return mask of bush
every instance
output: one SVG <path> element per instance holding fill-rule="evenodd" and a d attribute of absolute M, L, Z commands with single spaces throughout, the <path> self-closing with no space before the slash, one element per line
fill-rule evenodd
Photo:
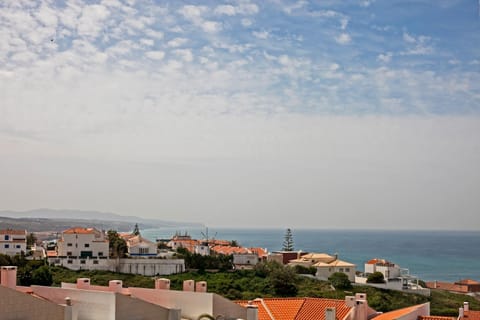
<path fill-rule="evenodd" d="M 367 277 L 367 283 L 385 283 L 384 276 L 382 273 L 377 271 L 371 274 Z"/>
<path fill-rule="evenodd" d="M 300 265 L 296 265 L 295 264 L 294 269 L 297 274 L 306 274 L 315 275 L 317 271 L 318 270 L 314 267 L 307 267 Z"/>
<path fill-rule="evenodd" d="M 352 288 L 352 286 L 346 274 L 341 272 L 334 272 L 328 279 L 333 286 L 337 289 L 343 290 L 344 289 L 348 289 Z"/>

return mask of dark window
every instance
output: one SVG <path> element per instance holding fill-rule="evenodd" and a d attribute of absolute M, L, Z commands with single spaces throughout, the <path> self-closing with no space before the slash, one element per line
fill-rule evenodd
<path fill-rule="evenodd" d="M 17 249 L 21 248 L 21 245 L 16 245 L 16 247 Z"/>
<path fill-rule="evenodd" d="M 84 243 L 84 247 L 86 247 L 86 248 L 90 246 L 87 242 L 85 245 Z"/>
<path fill-rule="evenodd" d="M 9 235 L 5 235 L 4 240 L 9 240 Z"/>
<path fill-rule="evenodd" d="M 98 256 L 101 257 L 103 256 L 103 252 L 98 252 Z"/>
<path fill-rule="evenodd" d="M 4 247 L 5 248 L 9 248 L 9 244 L 5 244 Z"/>
<path fill-rule="evenodd" d="M 73 261 L 71 260 L 67 260 L 68 265 L 69 264 L 72 264 Z"/>
<path fill-rule="evenodd" d="M 82 264 L 85 264 L 87 262 L 84 260 L 80 260 L 81 265 Z"/>
<path fill-rule="evenodd" d="M 72 254 L 72 252 L 67 252 L 67 256 L 71 256 Z"/>
<path fill-rule="evenodd" d="M 345 268 L 345 272 L 350 272 L 350 269 L 349 268 Z"/>
<path fill-rule="evenodd" d="M 99 263 L 98 260 L 93 260 L 93 264 L 98 264 Z"/>
<path fill-rule="evenodd" d="M 67 243 L 67 246 L 70 247 L 72 246 L 72 243 Z"/>

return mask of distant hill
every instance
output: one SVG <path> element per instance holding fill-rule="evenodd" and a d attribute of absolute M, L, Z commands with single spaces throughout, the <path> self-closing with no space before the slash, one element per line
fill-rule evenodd
<path fill-rule="evenodd" d="M 138 223 L 140 228 L 182 227 L 197 227 L 204 228 L 203 224 L 197 223 L 186 223 L 160 220 L 158 219 L 149 219 L 133 216 L 124 216 L 112 213 L 93 211 L 53 209 L 37 209 L 26 211 L 0 211 L 0 218 L 1 228 L 8 228 L 7 224 L 16 225 L 29 222 L 30 228 L 22 227 L 32 231 L 60 231 L 73 226 L 90 226 L 102 229 L 115 229 L 119 231 L 127 231 L 132 230 L 135 223 Z"/>

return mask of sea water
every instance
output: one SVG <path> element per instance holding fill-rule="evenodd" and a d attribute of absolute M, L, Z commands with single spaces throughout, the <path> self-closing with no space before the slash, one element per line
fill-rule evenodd
<path fill-rule="evenodd" d="M 293 229 L 294 249 L 309 252 L 322 252 L 330 254 L 338 254 L 339 259 L 354 263 L 359 271 L 363 271 L 365 262 L 373 258 L 383 258 L 409 269 L 410 273 L 426 281 L 455 281 L 467 278 L 480 281 L 480 231 L 404 231 L 354 230 L 329 230 Z M 208 231 L 208 238 L 228 240 L 236 240 L 241 246 L 266 248 L 270 252 L 282 249 L 286 229 L 253 229 L 213 228 Z M 142 235 L 153 241 L 159 238 L 170 238 L 178 231 L 182 233 L 188 232 L 194 239 L 201 239 L 207 237 L 207 229 L 183 229 L 160 228 L 154 229 L 142 230 Z"/>

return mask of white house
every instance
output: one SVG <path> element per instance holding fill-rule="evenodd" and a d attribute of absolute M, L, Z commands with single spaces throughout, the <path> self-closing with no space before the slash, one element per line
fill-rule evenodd
<path fill-rule="evenodd" d="M 0 253 L 13 256 L 17 254 L 21 254 L 22 250 L 26 254 L 26 246 L 27 230 L 20 230 L 6 229 L 4 230 L 0 230 Z"/>
<path fill-rule="evenodd" d="M 128 250 L 128 255 L 134 257 L 157 257 L 157 244 L 144 238 L 139 235 L 135 235 L 131 234 L 129 235 L 122 236 L 126 242 Z"/>
<path fill-rule="evenodd" d="M 356 265 L 342 260 L 337 259 L 333 261 L 328 263 L 323 262 L 319 262 L 313 265 L 313 266 L 317 268 L 316 277 L 323 280 L 327 280 L 332 274 L 338 272 L 346 274 L 351 282 L 355 282 Z"/>
<path fill-rule="evenodd" d="M 57 242 L 57 257 L 49 257 L 49 261 L 56 265 L 61 265 L 73 270 L 86 269 L 111 270 L 112 266 L 108 258 L 109 254 L 109 243 L 105 233 L 94 228 L 73 227 L 62 232 L 61 237 Z"/>
<path fill-rule="evenodd" d="M 384 259 L 375 258 L 370 260 L 365 263 L 365 274 L 367 275 L 372 274 L 376 272 L 381 272 L 384 276 L 385 279 L 390 279 L 397 278 L 401 276 L 401 270 L 400 266 Z"/>

